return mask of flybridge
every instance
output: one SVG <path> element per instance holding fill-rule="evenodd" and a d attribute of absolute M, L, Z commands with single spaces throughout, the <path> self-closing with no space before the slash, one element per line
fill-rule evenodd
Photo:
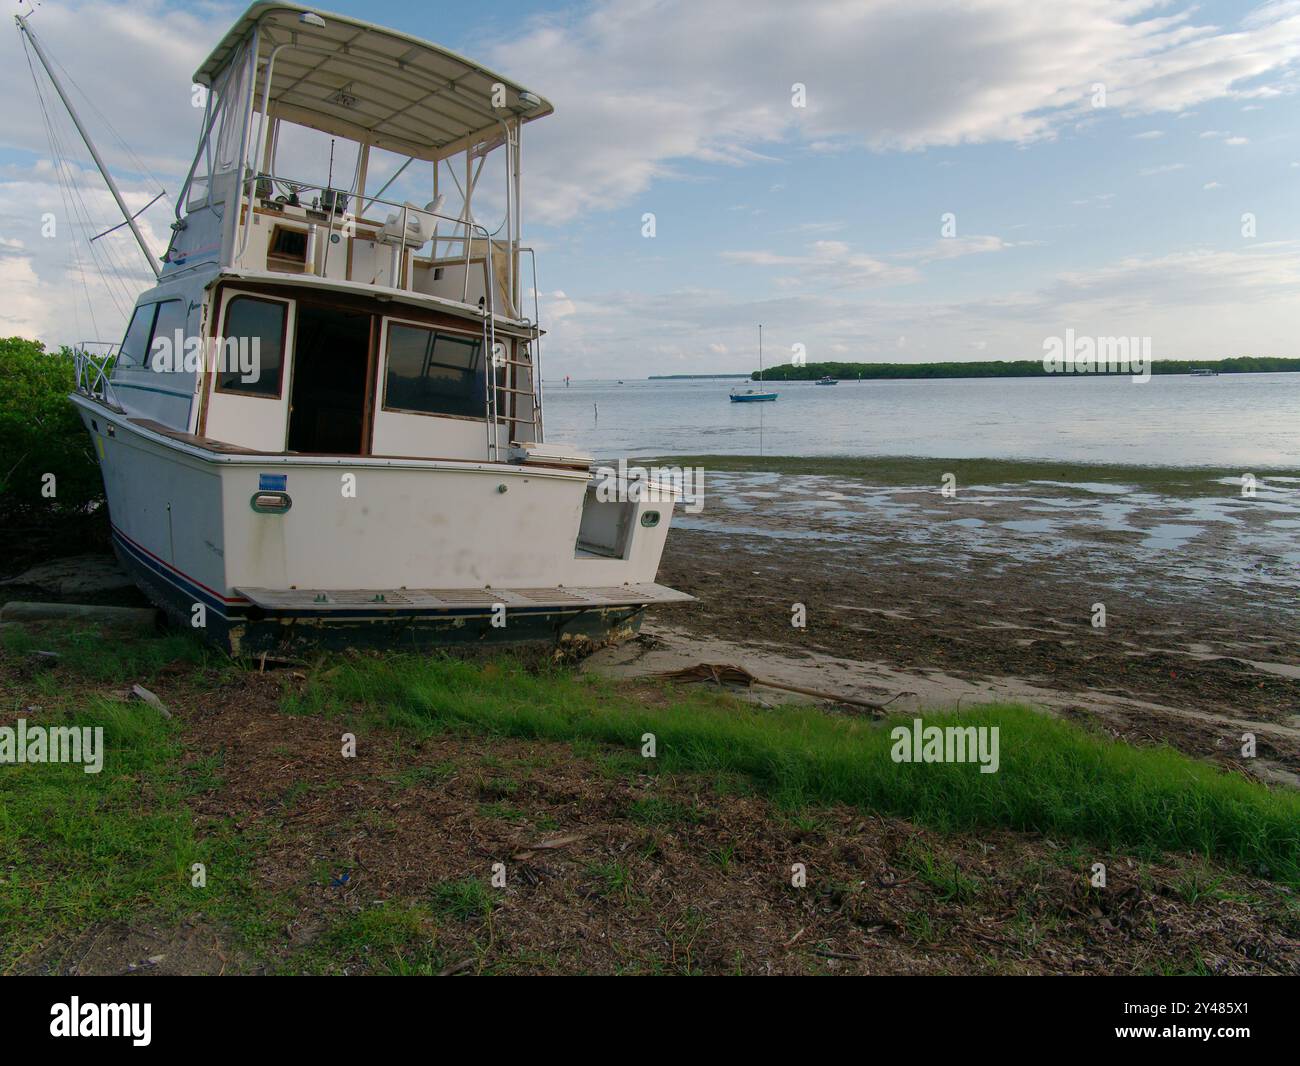
<path fill-rule="evenodd" d="M 213 261 L 225 269 L 293 273 L 343 286 L 380 287 L 463 305 L 510 320 L 536 322 L 522 317 L 521 236 L 520 160 L 523 125 L 552 111 L 551 105 L 538 95 L 462 56 L 399 32 L 289 4 L 253 4 L 196 72 L 195 81 L 209 89 L 199 143 L 181 194 L 168 262 L 182 268 Z M 492 233 L 474 220 L 473 199 L 487 157 L 501 147 L 504 220 Z M 330 169 L 324 176 L 303 174 L 294 129 L 320 132 L 330 137 Z M 421 169 L 413 163 L 429 163 L 427 192 L 416 201 L 381 198 L 404 175 L 408 188 Z M 368 178 L 375 149 L 404 156 L 406 161 L 378 189 Z M 188 217 L 212 207 L 221 210 L 223 224 L 215 234 Z M 461 202 L 457 215 L 444 210 L 450 195 Z"/>

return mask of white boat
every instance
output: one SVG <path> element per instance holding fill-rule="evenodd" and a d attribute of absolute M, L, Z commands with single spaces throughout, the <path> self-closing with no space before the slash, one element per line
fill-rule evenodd
<path fill-rule="evenodd" d="M 532 250 L 522 245 L 520 164 L 523 127 L 553 110 L 545 99 L 464 57 L 390 29 L 285 3 L 256 3 L 238 20 L 193 77 L 208 90 L 201 137 L 177 205 L 172 238 L 160 264 L 127 216 L 158 280 L 140 299 L 112 361 L 81 353 L 75 402 L 100 458 L 116 552 L 144 591 L 174 619 L 237 653 L 290 648 L 301 642 L 349 645 L 604 639 L 634 630 L 647 605 L 691 598 L 654 582 L 676 498 L 671 487 L 603 483 L 589 456 L 544 440 L 540 366 L 541 337 Z M 399 173 L 422 171 L 428 202 L 388 201 L 367 179 L 368 165 L 383 152 L 406 158 Z M 491 235 L 471 210 L 476 182 L 495 166 L 504 192 L 504 223 Z M 308 174 L 294 147 L 312 135 L 330 142 L 328 175 Z M 121 207 L 121 197 L 29 27 L 20 21 Z M 463 205 L 455 217 L 442 210 L 452 191 Z"/>

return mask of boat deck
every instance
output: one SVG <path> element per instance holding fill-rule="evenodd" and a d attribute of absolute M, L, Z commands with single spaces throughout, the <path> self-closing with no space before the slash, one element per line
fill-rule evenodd
<path fill-rule="evenodd" d="M 671 603 L 693 601 L 693 596 L 655 583 L 604 587 L 565 587 L 510 589 L 392 589 L 340 590 L 241 588 L 235 590 L 258 607 L 269 612 L 320 613 L 324 614 L 361 611 L 398 615 L 414 613 L 484 613 L 501 603 L 509 610 L 567 610 Z"/>

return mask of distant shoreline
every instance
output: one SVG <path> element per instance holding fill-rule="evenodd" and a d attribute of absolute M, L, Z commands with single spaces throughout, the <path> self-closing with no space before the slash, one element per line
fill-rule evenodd
<path fill-rule="evenodd" d="M 942 378 L 1075 377 L 1079 374 L 1054 374 L 1044 369 L 1042 360 L 1017 360 L 1011 361 L 934 362 L 928 363 L 874 363 L 812 362 L 799 366 L 785 364 L 765 369 L 762 376 L 769 381 L 815 380 L 826 377 L 842 380 L 873 380 Z M 1300 358 L 1258 357 L 1232 357 L 1215 360 L 1152 360 L 1150 370 L 1153 375 L 1188 375 L 1194 370 L 1208 370 L 1223 374 L 1300 372 Z M 760 373 L 754 370 L 748 377 L 756 380 Z M 1126 376 L 1121 373 L 1104 376 Z"/>

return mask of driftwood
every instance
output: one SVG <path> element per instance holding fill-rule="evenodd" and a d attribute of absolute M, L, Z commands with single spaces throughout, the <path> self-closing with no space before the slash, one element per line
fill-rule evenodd
<path fill-rule="evenodd" d="M 158 696 L 149 690 L 138 684 L 134 684 L 132 688 L 133 694 L 154 708 L 164 717 L 169 719 L 173 716 Z"/>
<path fill-rule="evenodd" d="M 685 682 L 701 682 L 712 681 L 720 686 L 737 685 L 746 688 L 756 685 L 792 692 L 834 702 L 856 706 L 883 713 L 889 703 L 907 693 L 900 692 L 884 703 L 868 701 L 835 693 L 798 686 L 759 677 L 741 667 L 730 664 L 717 664 L 701 663 L 694 666 L 662 673 L 657 676 L 670 680 Z"/>
<path fill-rule="evenodd" d="M 149 629 L 155 627 L 157 620 L 157 611 L 152 608 L 132 608 L 112 606 L 45 602 L 9 601 L 0 608 L 0 620 L 7 622 L 36 622 L 74 620 L 90 622 L 115 627 Z"/>

